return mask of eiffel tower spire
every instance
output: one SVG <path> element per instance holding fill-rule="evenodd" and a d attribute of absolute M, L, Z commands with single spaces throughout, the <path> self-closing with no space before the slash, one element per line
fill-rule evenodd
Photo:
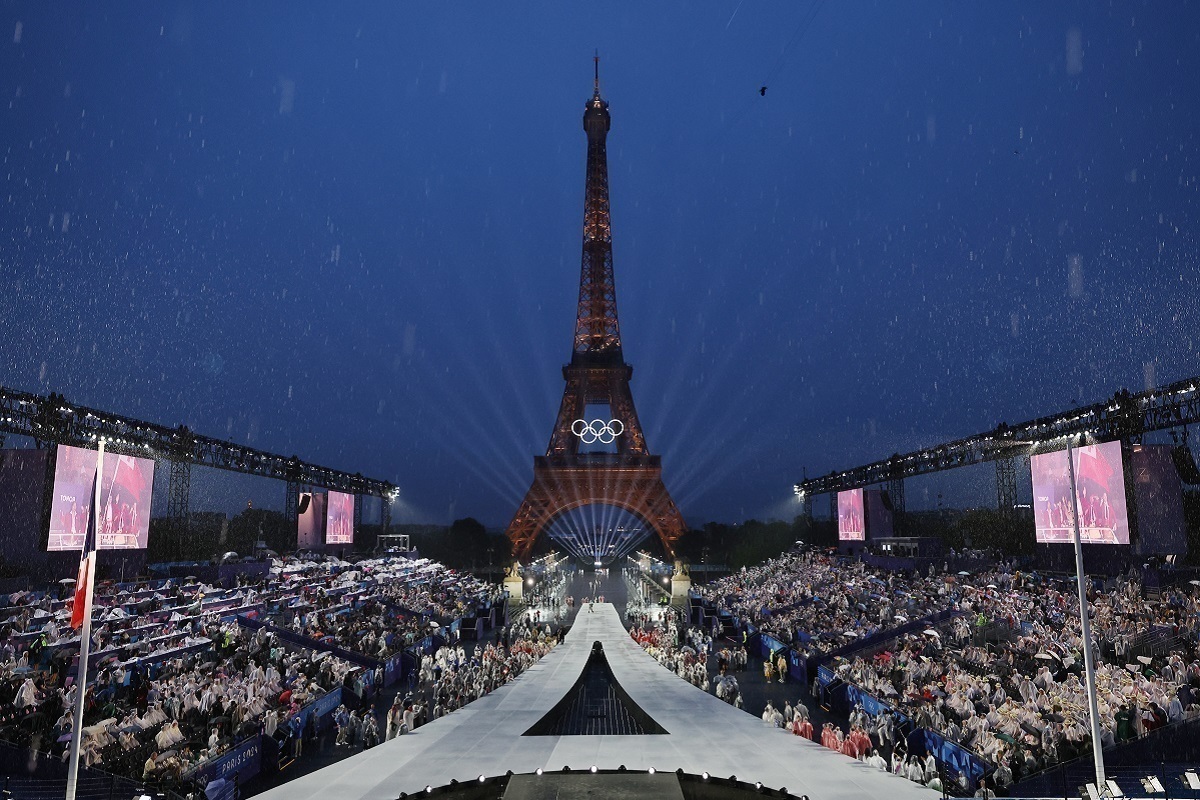
<path fill-rule="evenodd" d="M 595 57 L 594 95 L 586 102 L 583 124 L 588 140 L 582 258 L 579 297 L 572 363 L 621 362 L 622 358 L 613 269 L 606 147 L 606 137 L 611 125 L 608 104 L 599 93 L 598 53 Z"/>

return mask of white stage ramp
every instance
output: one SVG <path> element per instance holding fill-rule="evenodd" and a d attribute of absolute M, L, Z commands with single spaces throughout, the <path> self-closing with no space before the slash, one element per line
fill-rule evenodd
<path fill-rule="evenodd" d="M 730 706 L 668 672 L 630 638 L 612 604 L 596 603 L 592 614 L 582 608 L 564 642 L 515 681 L 449 715 L 401 736 L 260 795 L 267 800 L 393 800 L 402 792 L 417 793 L 425 788 L 513 772 L 576 770 L 613 769 L 702 772 L 779 789 L 816 800 L 860 800 L 872 798 L 931 800 L 941 794 L 881 771 L 779 729 Z M 557 705 L 577 682 L 596 641 L 601 642 L 613 675 L 632 701 L 668 732 L 664 735 L 522 735 Z"/>

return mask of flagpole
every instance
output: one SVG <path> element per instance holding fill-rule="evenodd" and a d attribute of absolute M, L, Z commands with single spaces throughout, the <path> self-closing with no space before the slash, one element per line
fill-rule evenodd
<path fill-rule="evenodd" d="M 66 800 L 75 800 L 77 787 L 87 679 L 95 569 L 95 551 L 89 551 L 86 535 L 81 559 L 86 559 L 86 573 L 83 577 L 86 583 L 78 667 L 76 679 L 77 692 L 72 730 L 69 769 L 66 790 Z M 100 504 L 104 448 L 104 438 L 99 441 L 93 501 L 93 514 L 95 542 L 97 546 L 100 532 Z"/>
<path fill-rule="evenodd" d="M 1084 572 L 1080 523 L 1081 511 L 1079 505 L 1072 445 L 1068 439 L 1067 454 L 1074 522 L 1073 531 L 1077 577 L 1077 587 L 1081 619 L 1086 682 L 1097 791 L 1102 798 L 1110 796 L 1105 780 L 1105 772 L 1100 734 L 1100 727 L 1090 625 L 1084 579 Z"/>

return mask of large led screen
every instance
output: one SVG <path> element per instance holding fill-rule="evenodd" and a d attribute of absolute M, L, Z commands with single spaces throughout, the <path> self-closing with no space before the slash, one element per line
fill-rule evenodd
<path fill-rule="evenodd" d="M 1066 450 L 1032 456 L 1031 463 L 1036 540 L 1045 543 L 1073 542 L 1075 520 L 1078 513 L 1081 542 L 1096 544 L 1129 544 L 1129 529 L 1120 442 L 1109 442 L 1073 449 L 1078 498 L 1078 505 L 1072 509 L 1070 477 Z"/>
<path fill-rule="evenodd" d="M 860 488 L 839 492 L 837 496 L 838 520 L 838 530 L 839 540 L 856 540 L 860 541 L 865 539 L 865 518 L 863 500 L 863 490 Z"/>
<path fill-rule="evenodd" d="M 346 545 L 353 543 L 354 535 L 354 495 L 330 490 L 328 495 L 325 543 L 330 544 Z"/>
<path fill-rule="evenodd" d="M 885 495 L 883 491 L 876 489 L 864 490 L 864 514 L 866 522 L 866 528 L 870 531 L 872 540 L 892 537 L 894 533 L 894 521 L 890 498 L 885 503 Z"/>
<path fill-rule="evenodd" d="M 106 452 L 100 484 L 100 512 L 97 545 L 99 549 L 144 549 L 147 545 L 153 486 L 154 461 Z M 93 502 L 92 490 L 97 456 L 96 451 L 59 444 L 57 448 L 48 547 L 49 551 L 81 550 Z"/>
<path fill-rule="evenodd" d="M 1138 533 L 1137 552 L 1144 554 L 1182 554 L 1187 552 L 1188 546 L 1181 481 L 1173 457 L 1173 447 L 1169 445 L 1133 445 L 1130 462 L 1134 499 L 1136 504 Z"/>

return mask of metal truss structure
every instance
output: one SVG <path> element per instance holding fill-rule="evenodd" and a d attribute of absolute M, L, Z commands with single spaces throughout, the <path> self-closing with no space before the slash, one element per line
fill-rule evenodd
<path fill-rule="evenodd" d="M 43 396 L 0 387 L 0 435 L 9 434 L 32 438 L 39 447 L 60 444 L 94 448 L 102 437 L 109 451 L 170 462 L 168 512 L 173 535 L 181 537 L 186 534 L 190 493 L 191 466 L 195 465 L 286 481 L 288 487 L 285 509 L 294 520 L 296 505 L 292 486 L 305 485 L 382 498 L 386 524 L 388 503 L 399 491 L 393 484 L 305 462 L 294 456 L 288 457 L 197 434 L 182 425 L 172 428 L 105 411 L 80 406 L 55 393 Z"/>
<path fill-rule="evenodd" d="M 1011 519 L 1014 515 L 1017 498 L 1016 457 L 1005 457 L 995 460 L 996 478 L 997 508 L 1001 515 L 1007 519 Z"/>
<path fill-rule="evenodd" d="M 1085 435 L 1099 441 L 1139 441 L 1145 433 L 1200 423 L 1200 376 L 1141 393 L 1120 391 L 1107 401 L 1014 425 L 1002 423 L 991 431 L 850 469 L 804 480 L 794 485 L 796 496 L 803 498 L 904 479 L 910 477 L 986 462 L 997 462 L 997 501 L 1002 513 L 1011 513 L 1016 499 L 1016 470 L 1014 459 L 1027 457 L 1032 453 L 1064 448 L 1067 438 Z"/>
<path fill-rule="evenodd" d="M 895 476 L 887 481 L 886 488 L 889 498 L 892 504 L 894 527 L 898 535 L 902 530 L 904 525 L 905 503 L 905 485 L 903 477 Z"/>
<path fill-rule="evenodd" d="M 169 534 L 172 542 L 176 544 L 181 543 L 187 535 L 189 526 L 189 514 L 191 462 L 183 460 L 171 460 L 170 465 L 168 496 L 168 506 Z M 178 552 L 178 548 L 169 548 L 174 552 Z"/>

